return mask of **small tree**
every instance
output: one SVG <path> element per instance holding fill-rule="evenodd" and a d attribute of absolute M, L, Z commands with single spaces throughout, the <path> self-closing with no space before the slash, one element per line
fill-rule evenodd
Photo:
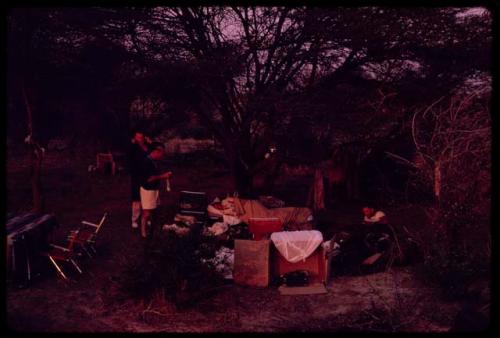
<path fill-rule="evenodd" d="M 491 123 L 488 106 L 489 97 L 476 93 L 466 96 L 456 94 L 450 98 L 448 104 L 443 104 L 444 96 L 422 111 L 414 113 L 412 121 L 412 134 L 417 153 L 421 160 L 417 165 L 420 170 L 420 174 L 431 184 L 435 200 L 438 205 L 446 204 L 451 201 L 460 203 L 472 193 L 477 193 L 487 190 L 488 181 L 483 179 L 491 167 Z"/>
<path fill-rule="evenodd" d="M 489 94 L 484 92 L 467 95 L 456 94 L 447 100 L 441 98 L 422 111 L 415 113 L 412 120 L 412 133 L 417 152 L 415 164 L 419 179 L 433 192 L 435 204 L 430 213 L 430 221 L 435 228 L 432 236 L 424 249 L 427 267 L 432 277 L 445 286 L 446 292 L 456 295 L 462 295 L 468 281 L 488 271 L 488 260 L 490 256 L 489 210 L 491 206 L 490 188 L 491 152 L 491 123 L 488 106 Z"/>

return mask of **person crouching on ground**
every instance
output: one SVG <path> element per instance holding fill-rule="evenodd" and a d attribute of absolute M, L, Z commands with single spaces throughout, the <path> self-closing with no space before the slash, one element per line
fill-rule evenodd
<path fill-rule="evenodd" d="M 366 235 L 364 240 L 367 247 L 373 250 L 373 253 L 378 252 L 384 252 L 389 246 L 392 239 L 392 233 L 385 213 L 381 210 L 375 211 L 376 210 L 373 206 L 369 205 L 362 208 L 364 218 L 363 223 L 369 227 L 365 230 L 369 231 Z"/>
<path fill-rule="evenodd" d="M 362 211 L 364 215 L 363 223 L 366 224 L 387 224 L 387 218 L 384 212 L 379 210 L 380 211 L 375 211 L 375 209 L 371 206 L 367 206 L 363 207 Z"/>
<path fill-rule="evenodd" d="M 139 219 L 141 215 L 140 185 L 140 170 L 142 162 L 145 160 L 149 153 L 151 144 L 143 130 L 137 129 L 132 132 L 132 138 L 130 146 L 130 159 L 131 188 L 132 210 L 132 223 L 131 225 L 133 229 L 139 229 Z"/>
<path fill-rule="evenodd" d="M 362 211 L 364 216 L 363 224 L 368 225 L 368 231 L 382 233 L 390 234 L 389 225 L 387 217 L 385 213 L 381 210 L 375 211 L 376 209 L 372 205 L 368 205 L 363 207 Z"/>
<path fill-rule="evenodd" d="M 158 168 L 156 162 L 164 158 L 165 152 L 163 144 L 155 141 L 151 146 L 151 152 L 146 158 L 141 167 L 141 176 L 140 196 L 143 212 L 141 220 L 141 234 L 143 238 L 147 237 L 148 225 L 152 231 L 152 216 L 153 212 L 157 207 L 159 203 L 159 191 L 162 180 L 170 178 L 172 176 L 172 172 L 168 171 L 161 173 Z"/>

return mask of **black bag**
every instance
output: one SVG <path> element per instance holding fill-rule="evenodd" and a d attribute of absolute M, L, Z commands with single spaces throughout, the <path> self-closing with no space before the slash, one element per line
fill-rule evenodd
<path fill-rule="evenodd" d="M 309 272 L 305 270 L 299 270 L 295 271 L 289 272 L 281 276 L 280 275 L 281 283 L 281 284 L 285 284 L 284 285 L 293 287 L 298 286 L 305 286 L 309 285 Z"/>

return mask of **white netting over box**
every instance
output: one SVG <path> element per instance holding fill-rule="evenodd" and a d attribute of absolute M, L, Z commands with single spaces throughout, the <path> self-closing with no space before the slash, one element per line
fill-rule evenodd
<path fill-rule="evenodd" d="M 272 233 L 270 238 L 282 256 L 288 261 L 292 263 L 295 263 L 305 259 L 310 256 L 323 241 L 323 237 L 320 231 L 314 230 L 306 230 L 302 231 L 288 231 Z"/>

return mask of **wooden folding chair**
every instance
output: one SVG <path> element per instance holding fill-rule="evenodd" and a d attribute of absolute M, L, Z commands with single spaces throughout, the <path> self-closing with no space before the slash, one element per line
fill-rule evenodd
<path fill-rule="evenodd" d="M 65 247 L 53 244 L 49 244 L 49 250 L 46 252 L 42 252 L 42 255 L 46 256 L 55 268 L 57 272 L 63 279 L 67 281 L 68 279 L 64 272 L 62 268 L 57 262 L 71 263 L 80 274 L 84 273 L 83 272 L 79 265 L 76 262 L 76 253 L 74 250 L 76 241 L 79 240 L 80 230 L 76 230 L 72 239 L 68 241 L 68 245 Z"/>
<path fill-rule="evenodd" d="M 82 225 L 79 231 L 78 235 L 75 240 L 75 244 L 80 248 L 91 258 L 92 258 L 91 250 L 95 255 L 97 252 L 95 246 L 97 236 L 99 232 L 107 217 L 108 212 L 105 212 L 98 224 L 93 223 L 86 221 L 81 221 Z M 69 241 L 76 237 L 75 236 L 76 231 L 71 231 L 68 237 Z"/>
<path fill-rule="evenodd" d="M 105 174 L 109 172 L 110 174 L 115 175 L 117 168 L 117 166 L 112 153 L 98 153 L 96 156 L 96 165 L 97 169 L 101 171 L 101 173 Z"/>

